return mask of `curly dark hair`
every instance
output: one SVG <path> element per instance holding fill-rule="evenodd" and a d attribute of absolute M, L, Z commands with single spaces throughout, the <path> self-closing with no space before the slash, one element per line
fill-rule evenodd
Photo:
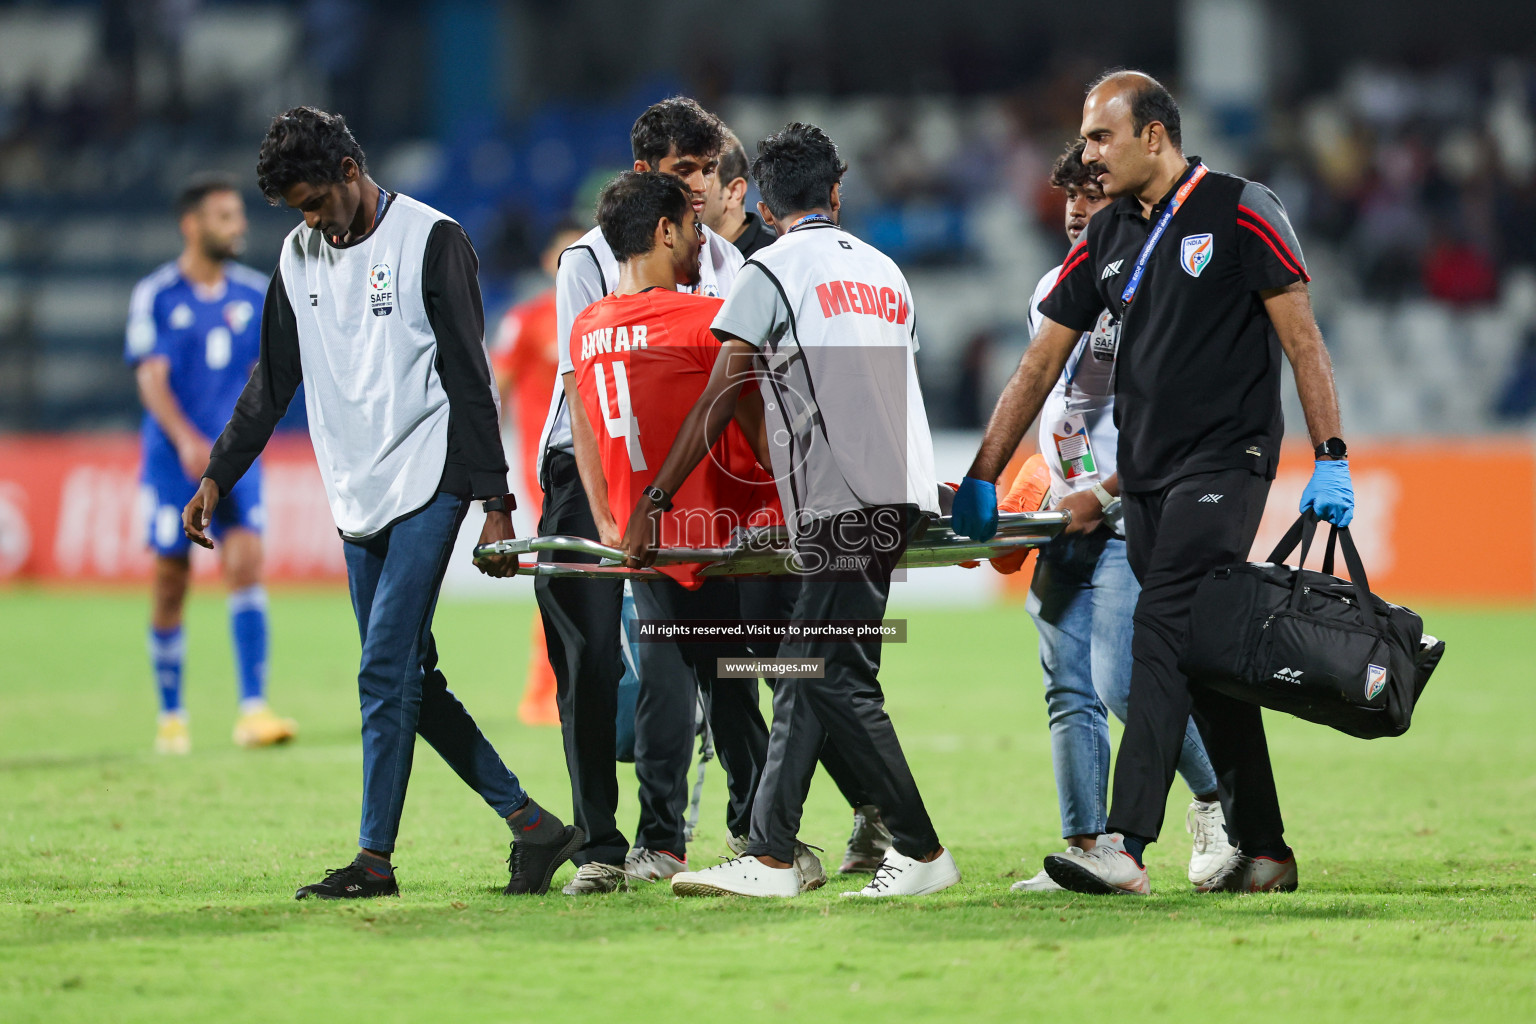
<path fill-rule="evenodd" d="M 273 119 L 261 144 L 256 170 L 258 187 L 271 205 L 280 205 L 283 193 L 297 183 L 328 184 L 343 181 L 342 159 L 353 158 L 360 172 L 367 173 L 366 156 L 342 117 L 307 105 L 287 110 Z"/>
<path fill-rule="evenodd" d="M 633 159 L 645 162 L 653 171 L 675 146 L 678 154 L 709 158 L 716 156 L 721 150 L 727 129 L 720 119 L 700 106 L 695 100 L 682 96 L 674 96 L 659 102 L 646 109 L 634 123 L 631 133 Z"/>
<path fill-rule="evenodd" d="M 664 217 L 681 226 L 691 202 L 691 193 L 681 181 L 669 174 L 630 171 L 621 173 L 603 188 L 597 203 L 597 220 L 604 238 L 610 246 L 616 260 L 623 262 L 651 251 L 654 246 L 654 233 L 659 220 Z"/>
<path fill-rule="evenodd" d="M 758 154 L 752 163 L 751 172 L 765 203 L 777 219 L 794 212 L 827 206 L 832 188 L 839 183 L 847 170 L 847 163 L 839 159 L 837 148 L 823 130 L 812 124 L 794 122 L 758 143 Z"/>
<path fill-rule="evenodd" d="M 1085 148 L 1085 140 L 1078 138 L 1071 142 L 1055 161 L 1051 170 L 1049 181 L 1053 187 L 1064 190 L 1069 189 L 1080 191 L 1091 188 L 1097 189 L 1098 184 L 1082 161 Z"/>

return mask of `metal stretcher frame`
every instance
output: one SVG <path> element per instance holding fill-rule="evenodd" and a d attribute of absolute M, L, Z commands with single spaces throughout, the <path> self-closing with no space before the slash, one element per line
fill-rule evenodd
<path fill-rule="evenodd" d="M 983 542 L 954 534 L 949 516 L 931 517 L 923 532 L 909 543 L 898 568 L 939 567 L 1005 555 L 1018 550 L 1045 545 L 1070 523 L 1070 512 L 1000 513 L 997 535 Z M 557 577 L 649 579 L 664 576 L 654 567 L 638 569 L 622 566 L 622 551 L 582 537 L 551 535 L 500 541 L 475 547 L 475 559 L 500 555 L 522 555 L 557 552 L 600 557 L 599 563 L 541 562 L 519 563 L 516 575 Z M 783 526 L 749 532 L 740 543 L 728 548 L 666 548 L 659 550 L 654 565 L 702 564 L 698 577 L 784 575 L 795 573 L 787 531 Z"/>

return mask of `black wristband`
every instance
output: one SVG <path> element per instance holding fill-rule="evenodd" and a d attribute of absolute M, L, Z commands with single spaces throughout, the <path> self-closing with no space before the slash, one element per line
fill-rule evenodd
<path fill-rule="evenodd" d="M 651 486 L 644 489 L 643 493 L 660 511 L 670 511 L 673 506 L 670 496 L 663 490 L 655 486 Z"/>
<path fill-rule="evenodd" d="M 1332 437 L 1315 447 L 1315 458 L 1347 459 L 1347 445 L 1343 440 L 1337 437 Z"/>
<path fill-rule="evenodd" d="M 508 495 L 493 497 L 482 502 L 483 511 L 487 513 L 498 511 L 510 511 L 515 510 L 517 506 L 515 496 L 508 493 Z"/>

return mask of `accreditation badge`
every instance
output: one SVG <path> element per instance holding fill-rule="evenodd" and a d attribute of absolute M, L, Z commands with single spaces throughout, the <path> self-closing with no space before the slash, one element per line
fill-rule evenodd
<path fill-rule="evenodd" d="M 1052 427 L 1052 433 L 1063 480 L 1076 491 L 1099 476 L 1099 472 L 1086 425 L 1085 417 L 1080 414 L 1066 416 Z"/>

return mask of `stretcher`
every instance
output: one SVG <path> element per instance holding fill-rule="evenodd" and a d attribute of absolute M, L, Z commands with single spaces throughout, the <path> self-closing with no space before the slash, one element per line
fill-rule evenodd
<path fill-rule="evenodd" d="M 519 556 L 517 575 L 554 577 L 647 579 L 664 577 L 656 566 L 698 564 L 697 578 L 784 575 L 796 573 L 787 528 L 779 526 L 747 530 L 734 545 L 716 548 L 667 547 L 659 550 L 652 568 L 624 567 L 622 551 L 584 538 L 565 535 L 538 536 L 493 542 L 475 547 L 474 559 L 507 555 Z M 909 543 L 897 567 L 909 569 L 946 566 L 987 559 L 1046 544 L 1070 524 L 1070 512 L 1063 511 L 1000 513 L 997 534 L 985 542 L 954 534 L 949 516 L 929 517 L 920 532 Z M 521 556 L 547 553 L 584 555 L 599 558 L 598 562 L 522 561 Z"/>

